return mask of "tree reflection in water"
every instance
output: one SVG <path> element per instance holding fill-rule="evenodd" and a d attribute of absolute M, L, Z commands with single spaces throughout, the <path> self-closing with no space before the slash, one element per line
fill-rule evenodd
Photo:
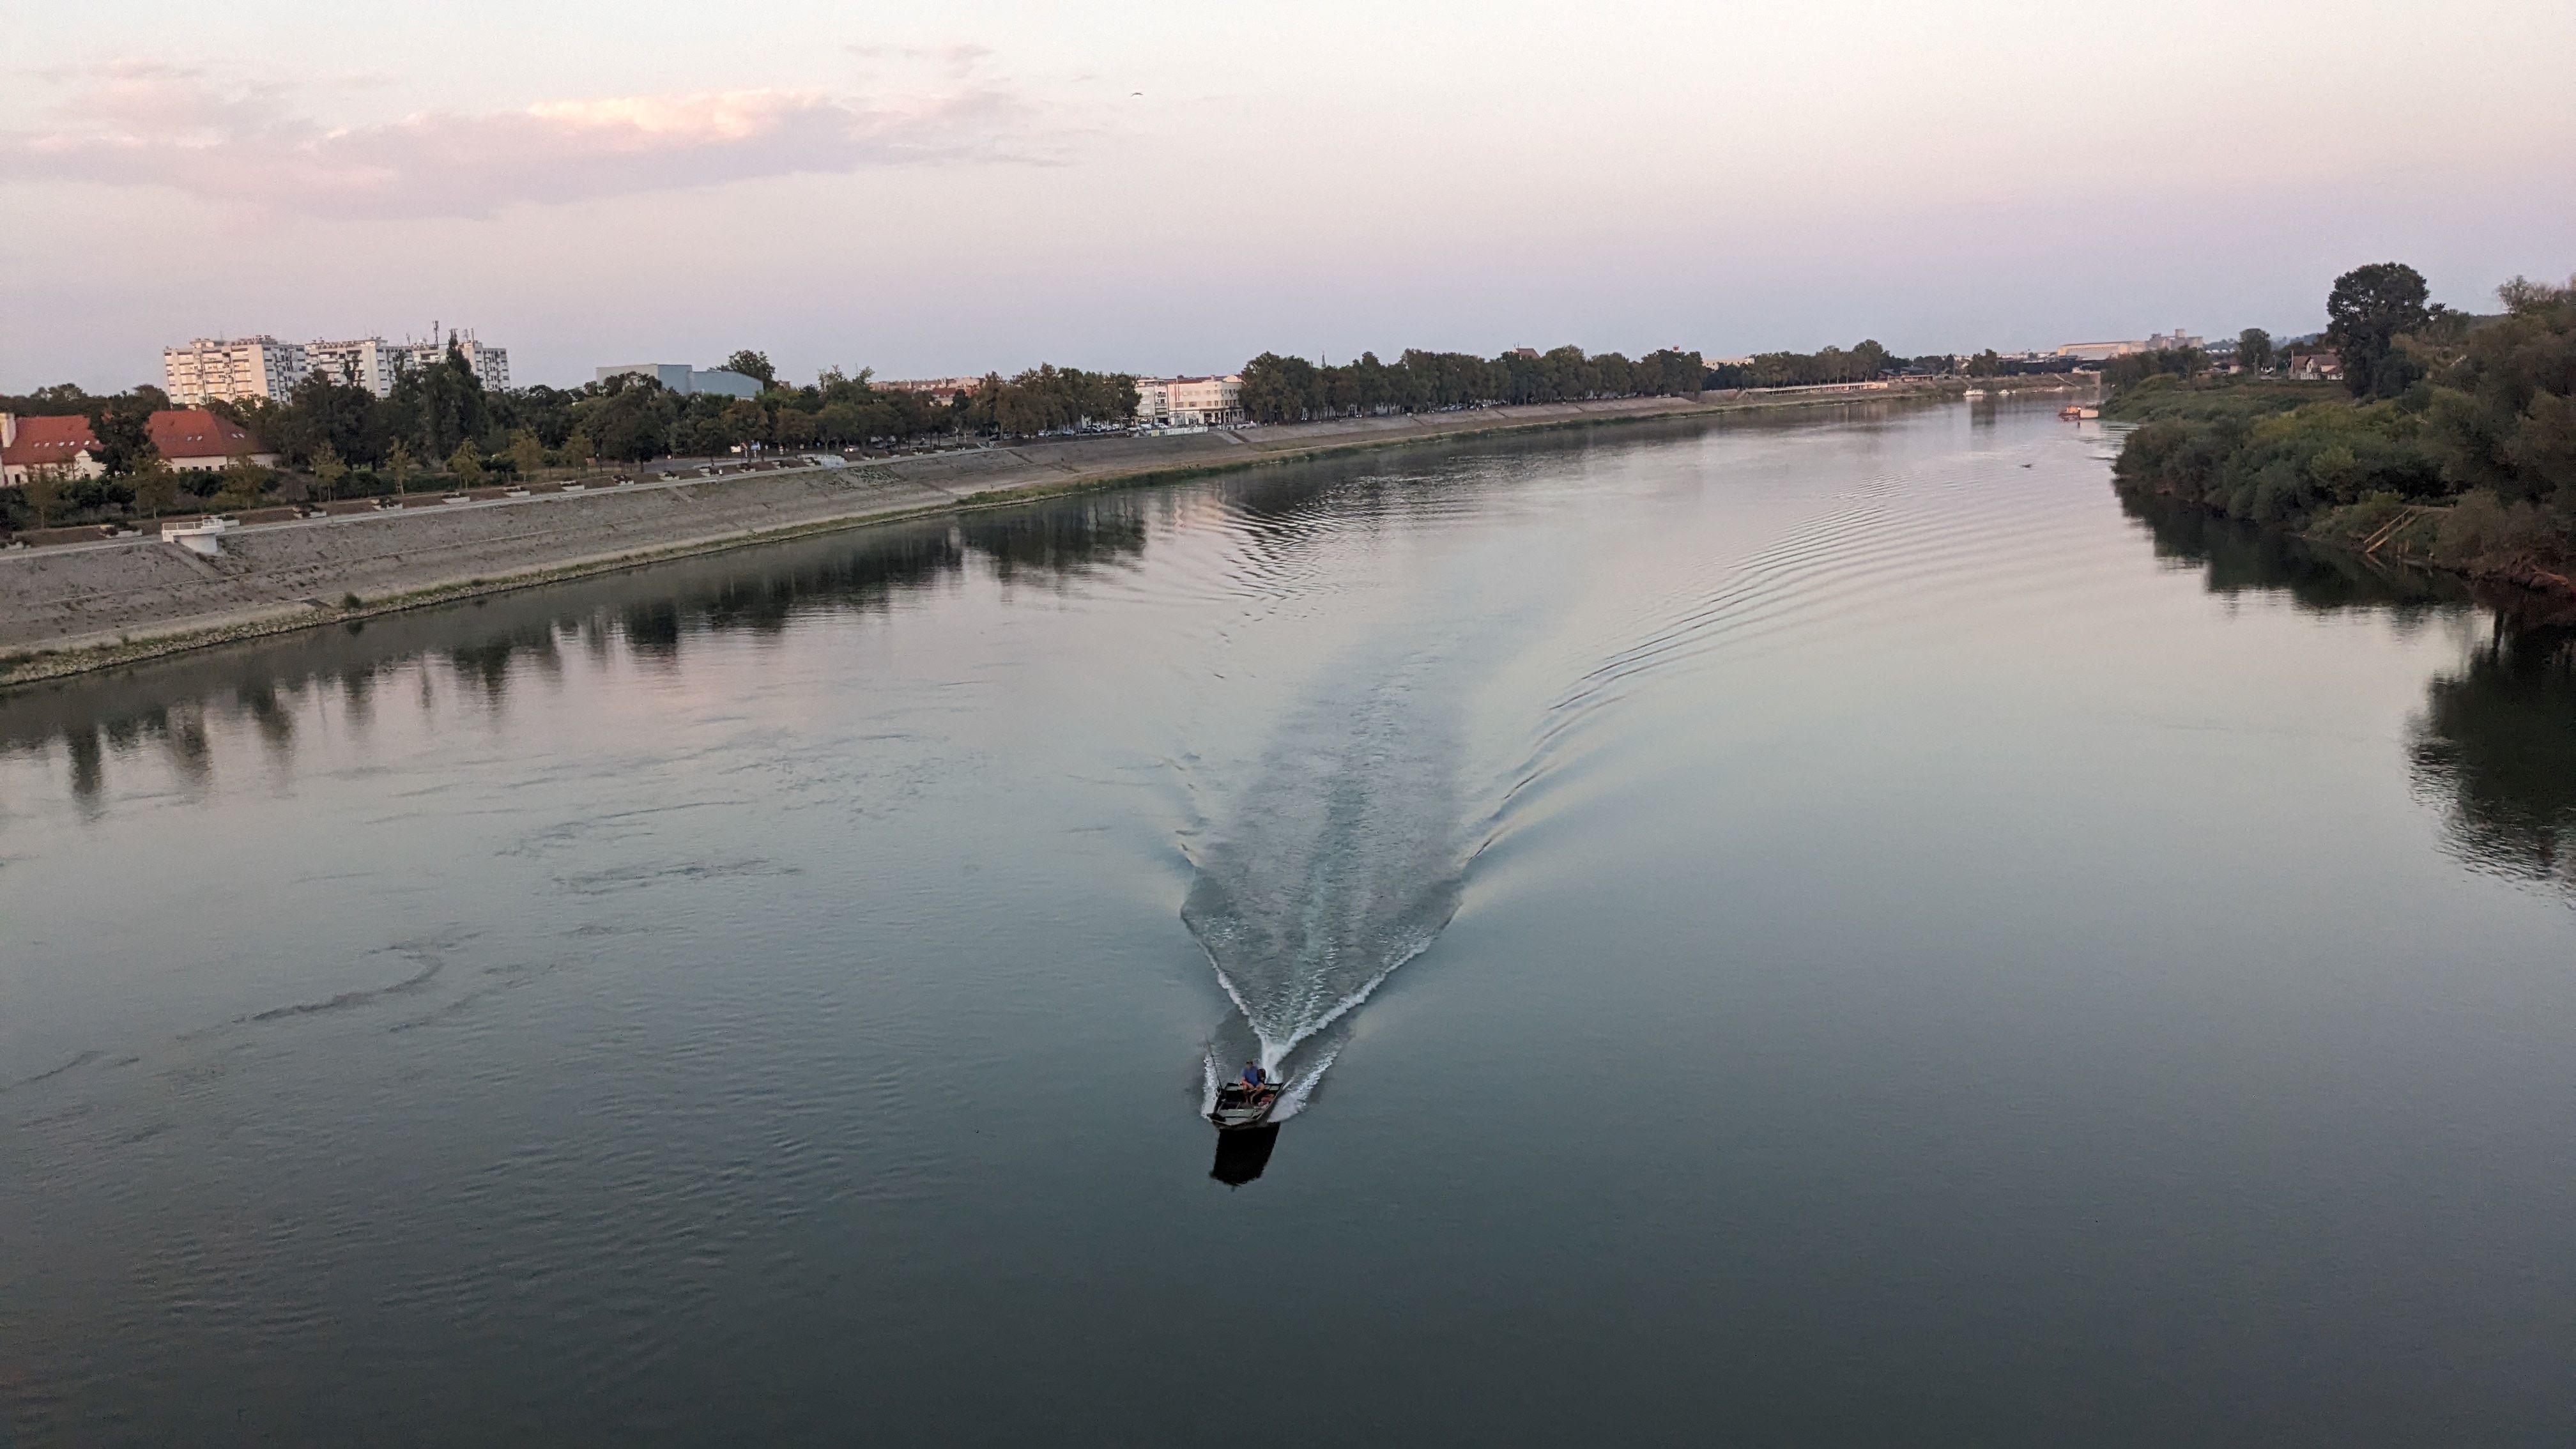
<path fill-rule="evenodd" d="M 2474 867 L 2576 890 L 2576 867 L 2571 867 L 2568 847 L 2576 832 L 2576 630 L 2562 624 L 2513 623 L 2500 613 L 2492 637 L 2473 651 L 2461 671 L 2434 679 L 2411 753 L 2419 790 L 2444 804 L 2449 841 L 2460 856 Z"/>
<path fill-rule="evenodd" d="M 338 691 L 350 723 L 362 728 L 372 719 L 378 684 L 417 672 L 425 708 L 435 661 L 454 685 L 498 714 L 521 670 L 559 675 L 566 646 L 603 660 L 618 647 L 647 668 L 674 668 L 691 635 L 781 633 L 800 615 L 884 613 L 901 595 L 952 580 L 979 560 L 995 577 L 1018 586 L 1061 587 L 1106 567 L 1132 565 L 1145 551 L 1150 512 L 1169 496 L 1141 493 L 1065 499 L 1015 509 L 886 526 L 404 613 L 22 690 L 0 698 L 0 750 L 64 749 L 77 806 L 92 818 L 104 809 L 118 758 L 155 743 L 166 755 L 182 789 L 204 786 L 214 766 L 207 725 L 246 725 L 274 757 L 292 753 L 300 713 L 319 692 Z"/>
<path fill-rule="evenodd" d="M 2314 548 L 2286 535 L 2154 498 L 2125 496 L 2123 509 L 2150 529 L 2157 555 L 2202 566 L 2210 592 L 2284 592 L 2303 610 L 2383 610 L 2406 624 L 2480 608 L 2490 616 L 2489 633 L 2456 670 L 2432 678 L 2408 754 L 2418 796 L 2443 813 L 2447 845 L 2470 867 L 2576 892 L 2576 869 L 2569 852 L 2576 839 L 2576 604 L 2538 596 L 2477 590 L 2451 577 L 2382 563 L 2349 551 Z"/>

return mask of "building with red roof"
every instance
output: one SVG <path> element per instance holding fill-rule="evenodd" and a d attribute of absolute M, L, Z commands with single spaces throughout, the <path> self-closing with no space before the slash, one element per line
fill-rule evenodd
<path fill-rule="evenodd" d="M 175 470 L 217 471 L 239 457 L 264 466 L 276 466 L 279 456 L 243 428 L 204 408 L 157 410 L 148 419 L 147 432 L 159 455 Z"/>
<path fill-rule="evenodd" d="M 0 486 L 22 486 L 30 470 L 57 467 L 69 478 L 92 478 L 106 473 L 98 445 L 87 418 L 80 416 L 0 416 Z M 176 470 L 218 471 L 239 457 L 264 466 L 276 466 L 280 457 L 247 430 L 205 409 L 155 410 L 146 422 L 147 435 L 163 460 Z"/>
<path fill-rule="evenodd" d="M 23 486 L 30 472 L 44 467 L 59 470 L 65 477 L 88 478 L 103 475 L 106 467 L 97 459 L 97 445 L 86 418 L 77 415 L 18 417 L 0 413 L 0 486 Z"/>

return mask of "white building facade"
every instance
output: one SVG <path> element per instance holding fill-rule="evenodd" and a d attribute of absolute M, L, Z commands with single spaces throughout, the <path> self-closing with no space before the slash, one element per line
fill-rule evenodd
<path fill-rule="evenodd" d="M 390 394 L 401 369 L 425 370 L 445 360 L 449 345 L 442 341 L 391 343 L 381 336 L 293 343 L 263 334 L 237 339 L 200 339 L 164 350 L 164 389 L 175 404 L 198 407 L 209 401 L 284 400 L 305 377 L 319 373 L 382 397 Z M 471 331 L 453 334 L 456 349 L 485 389 L 504 389 L 510 385 L 506 349 L 480 344 Z"/>
<path fill-rule="evenodd" d="M 175 403 L 196 407 L 210 401 L 284 400 L 305 374 L 304 346 L 263 334 L 239 339 L 202 338 L 164 350 L 164 389 Z"/>
<path fill-rule="evenodd" d="M 1135 384 L 1138 394 L 1137 424 L 1148 427 L 1216 427 L 1240 425 L 1244 420 L 1240 399 L 1241 375 L 1209 376 L 1136 377 Z"/>
<path fill-rule="evenodd" d="M 390 394 L 405 349 L 390 345 L 383 338 L 372 337 L 339 341 L 315 341 L 305 346 L 306 373 L 327 375 L 343 385 L 358 386 L 381 398 Z"/>
<path fill-rule="evenodd" d="M 507 389 L 510 384 L 506 349 L 480 344 L 471 330 L 451 334 L 454 345 L 472 373 L 487 390 Z M 406 343 L 401 347 L 405 363 L 414 370 L 424 370 L 445 360 L 449 344 L 433 341 L 426 343 Z"/>

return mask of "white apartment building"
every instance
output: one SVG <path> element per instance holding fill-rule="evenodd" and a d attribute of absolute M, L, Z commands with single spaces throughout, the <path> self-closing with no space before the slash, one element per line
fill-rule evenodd
<path fill-rule="evenodd" d="M 442 341 L 392 343 L 381 337 L 290 343 L 264 334 L 238 339 L 200 339 L 164 350 L 165 390 L 176 405 L 198 406 L 212 400 L 285 399 L 306 376 L 321 372 L 345 384 L 359 386 L 380 397 L 389 395 L 401 369 L 425 370 L 445 360 L 448 345 Z M 477 379 L 489 390 L 510 386 L 506 349 L 481 345 L 470 330 L 454 334 L 456 347 Z"/>
<path fill-rule="evenodd" d="M 451 334 L 457 349 L 473 374 L 486 389 L 506 389 L 510 384 L 506 349 L 480 344 L 471 329 Z M 425 343 L 405 343 L 400 350 L 406 354 L 407 365 L 416 370 L 423 370 L 444 360 L 447 350 L 445 342 L 434 341 Z"/>
<path fill-rule="evenodd" d="M 359 386 L 380 397 L 390 395 L 398 367 L 408 349 L 390 344 L 379 336 L 339 341 L 315 341 L 305 346 L 306 374 L 324 374 L 345 385 Z"/>
<path fill-rule="evenodd" d="M 263 334 L 241 339 L 195 339 L 185 346 L 164 348 L 164 389 L 176 405 L 197 407 L 209 401 L 284 400 L 305 374 L 305 348 Z"/>
<path fill-rule="evenodd" d="M 1136 422 L 1147 427 L 1233 426 L 1245 421 L 1240 402 L 1241 375 L 1209 376 L 1137 377 L 1135 383 L 1139 397 Z"/>

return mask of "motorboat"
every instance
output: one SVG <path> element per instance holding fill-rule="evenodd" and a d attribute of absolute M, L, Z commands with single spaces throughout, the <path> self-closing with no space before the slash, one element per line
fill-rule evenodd
<path fill-rule="evenodd" d="M 1219 1085 L 1208 1119 L 1222 1131 L 1234 1131 L 1262 1126 L 1278 1103 L 1281 1093 L 1280 1083 L 1268 1082 L 1255 1086 L 1239 1081 Z"/>

